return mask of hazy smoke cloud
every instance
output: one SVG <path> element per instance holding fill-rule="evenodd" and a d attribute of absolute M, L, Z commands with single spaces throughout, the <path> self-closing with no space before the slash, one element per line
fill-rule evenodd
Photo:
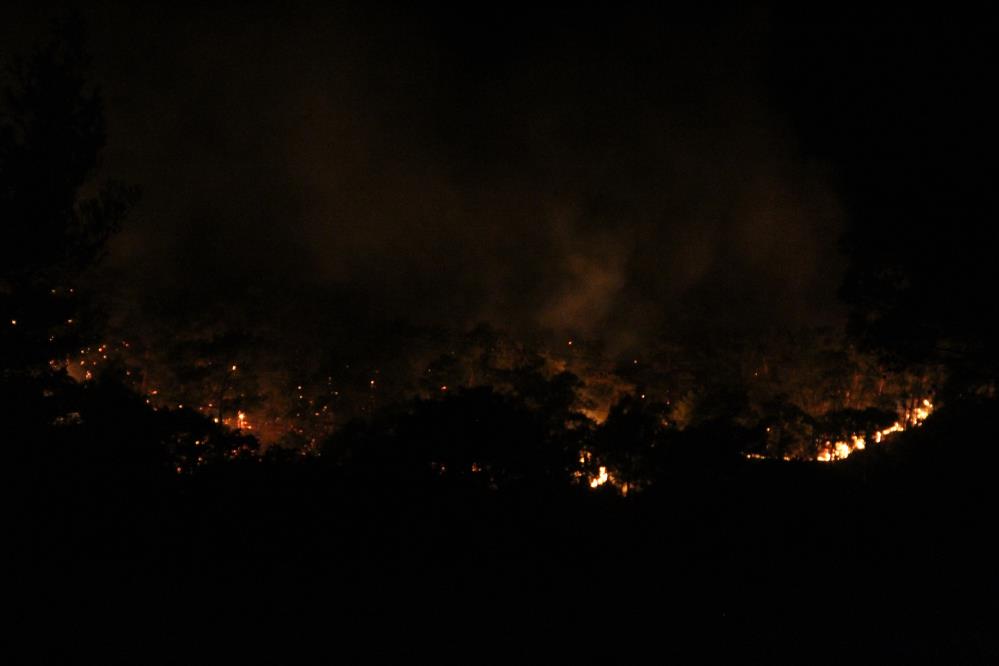
<path fill-rule="evenodd" d="M 766 71 L 779 64 L 768 60 L 766 18 L 739 16 L 708 26 L 619 16 L 608 21 L 543 21 L 528 31 L 512 19 L 490 27 L 488 37 L 459 18 L 326 9 L 285 11 L 211 8 L 186 16 L 114 6 L 91 11 L 97 77 L 104 88 L 111 126 L 106 170 L 143 186 L 144 204 L 114 246 L 108 271 L 152 296 L 184 290 L 238 308 L 254 299 L 311 307 L 297 298 L 316 287 L 347 296 L 370 316 L 458 326 L 484 319 L 511 329 L 543 327 L 629 341 L 678 326 L 796 324 L 827 321 L 842 268 L 834 250 L 842 215 L 823 168 L 798 159 L 793 140 L 768 102 Z"/>

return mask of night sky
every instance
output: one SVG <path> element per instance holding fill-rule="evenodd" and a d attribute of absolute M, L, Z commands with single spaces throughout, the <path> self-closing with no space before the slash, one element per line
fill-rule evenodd
<path fill-rule="evenodd" d="M 102 173 L 140 186 L 143 200 L 113 243 L 103 273 L 128 309 L 177 300 L 220 316 L 275 313 L 290 325 L 313 312 L 317 293 L 371 319 L 463 328 L 482 320 L 514 332 L 546 331 L 586 335 L 625 348 L 666 332 L 713 327 L 755 328 L 842 323 L 836 295 L 845 263 L 835 249 L 846 216 L 837 189 L 835 166 L 804 151 L 781 103 L 781 24 L 774 11 L 705 12 L 691 15 L 509 5 L 468 14 L 448 10 L 332 8 L 323 3 L 278 9 L 214 5 L 180 13 L 151 4 L 109 5 L 84 11 L 94 58 L 93 79 L 102 89 L 109 124 Z"/>

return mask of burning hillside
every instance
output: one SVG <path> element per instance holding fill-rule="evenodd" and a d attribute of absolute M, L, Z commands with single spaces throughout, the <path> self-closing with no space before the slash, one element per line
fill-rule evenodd
<path fill-rule="evenodd" d="M 539 338 L 524 343 L 485 326 L 461 333 L 407 331 L 386 340 L 384 347 L 350 359 L 315 342 L 316 353 L 289 352 L 267 341 L 266 332 L 236 337 L 219 328 L 206 327 L 165 340 L 133 340 L 120 331 L 114 340 L 80 348 L 77 354 L 51 364 L 82 384 L 105 374 L 117 376 L 156 410 L 190 410 L 219 425 L 257 438 L 265 447 L 278 446 L 309 452 L 351 420 L 371 418 L 384 410 L 413 399 L 438 400 L 466 389 L 485 387 L 517 398 L 536 411 L 549 409 L 551 386 L 563 386 L 570 427 L 600 428 L 623 399 L 655 411 L 654 428 L 674 433 L 722 422 L 744 429 L 743 456 L 753 459 L 836 461 L 923 422 L 934 409 L 931 388 L 943 380 L 939 369 L 894 374 L 880 367 L 873 358 L 857 353 L 832 333 L 812 332 L 773 336 L 753 343 L 721 341 L 708 353 L 679 341 L 661 341 L 643 352 L 613 353 L 599 341 L 573 337 L 558 343 Z M 571 474 L 594 489 L 609 484 L 624 494 L 643 484 L 586 446 Z"/>

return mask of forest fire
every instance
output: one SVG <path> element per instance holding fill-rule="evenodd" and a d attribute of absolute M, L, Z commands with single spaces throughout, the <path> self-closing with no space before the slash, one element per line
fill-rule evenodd
<path fill-rule="evenodd" d="M 999 329 L 986 314 L 999 286 L 992 167 L 996 111 L 989 95 L 994 34 L 984 17 L 951 6 L 856 12 L 789 3 L 713 8 L 659 4 L 606 8 L 470 4 L 458 14 L 443 5 L 308 2 L 276 12 L 262 3 L 204 3 L 166 10 L 151 3 L 12 2 L 0 30 L 0 399 L 9 518 L 4 524 L 18 608 L 44 638 L 30 647 L 44 664 L 114 649 L 171 662 L 188 658 L 207 635 L 234 661 L 246 653 L 290 661 L 318 646 L 373 654 L 366 636 L 404 625 L 407 640 L 375 645 L 377 652 L 452 651 L 470 661 L 506 647 L 590 655 L 596 642 L 637 654 L 696 654 L 703 661 L 899 661 L 935 654 L 948 663 L 999 663 L 999 614 L 985 607 L 999 584 L 991 528 L 998 509 L 994 415 L 999 411 Z M 143 641 L 120 616 L 169 640 Z M 111 632 L 79 630 L 90 615 Z"/>
<path fill-rule="evenodd" d="M 902 432 L 908 428 L 920 426 L 930 415 L 933 411 L 934 407 L 932 400 L 924 397 L 914 408 L 906 409 L 901 419 L 886 428 L 876 431 L 873 436 L 874 442 L 879 444 L 895 433 Z M 865 449 L 867 445 L 865 436 L 855 434 L 847 441 L 825 441 L 815 459 L 820 462 L 829 462 L 842 460 L 850 456 L 853 452 Z"/>
<path fill-rule="evenodd" d="M 702 383 L 712 381 L 714 359 L 692 373 L 701 361 L 681 362 L 683 348 L 647 349 L 648 362 L 629 354 L 617 363 L 606 357 L 597 345 L 577 338 L 562 347 L 531 350 L 525 345 L 497 335 L 485 345 L 453 340 L 436 361 L 432 352 L 413 359 L 398 377 L 355 360 L 343 367 L 351 371 L 337 380 L 329 369 L 308 373 L 281 368 L 288 361 L 250 349 L 209 351 L 178 361 L 166 358 L 155 346 L 127 340 L 127 331 L 120 331 L 116 341 L 81 347 L 78 354 L 50 366 L 63 369 L 77 382 L 86 384 L 109 372 L 123 380 L 155 410 L 195 410 L 215 424 L 255 437 L 263 446 L 279 445 L 309 452 L 336 430 L 336 424 L 372 414 L 379 407 L 418 397 L 440 401 L 474 386 L 491 386 L 503 394 L 521 396 L 528 374 L 518 380 L 518 373 L 537 373 L 532 381 L 551 382 L 562 376 L 574 377 L 572 409 L 592 428 L 602 428 L 618 403 L 627 398 L 639 405 L 662 406 L 654 421 L 663 431 L 678 432 L 698 425 L 710 397 Z M 909 404 L 890 425 L 867 428 L 859 421 L 850 435 L 833 437 L 819 433 L 845 431 L 816 424 L 814 437 L 795 433 L 786 421 L 771 421 L 766 433 L 778 446 L 756 451 L 747 440 L 744 458 L 835 462 L 923 422 L 935 408 L 929 396 L 913 403 L 904 396 L 939 379 L 934 376 L 865 376 L 866 359 L 859 357 L 844 369 L 826 370 L 808 357 L 815 352 L 803 348 L 800 359 L 788 356 L 780 373 L 776 357 L 733 359 L 743 367 L 732 383 L 744 382 L 755 410 L 747 415 L 728 414 L 727 418 L 759 423 L 774 395 L 789 395 L 817 420 L 838 409 L 867 409 L 874 405 Z M 614 465 L 584 449 L 573 477 L 590 489 L 612 487 L 626 495 L 629 481 Z M 822 392 L 798 379 L 821 375 Z M 820 349 L 828 343 L 811 340 Z M 423 366 L 413 377 L 411 368 Z"/>

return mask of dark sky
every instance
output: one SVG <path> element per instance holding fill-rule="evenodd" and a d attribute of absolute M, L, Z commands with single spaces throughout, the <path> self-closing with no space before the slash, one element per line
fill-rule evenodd
<path fill-rule="evenodd" d="M 84 10 L 110 125 L 103 173 L 140 185 L 144 197 L 101 269 L 133 300 L 171 300 L 186 292 L 185 307 L 236 310 L 281 304 L 285 318 L 314 309 L 313 293 L 327 293 L 372 317 L 461 326 L 484 319 L 506 329 L 573 331 L 627 344 L 670 330 L 693 326 L 793 326 L 839 322 L 842 312 L 835 295 L 845 266 L 835 247 L 846 217 L 832 166 L 806 156 L 773 87 L 781 66 L 772 11 L 679 15 L 609 7 L 584 13 L 571 6 L 547 10 L 517 5 L 465 14 L 445 9 L 331 7 L 336 3 L 259 8 L 220 4 L 172 11 L 154 3 L 115 3 Z M 4 30 L 22 40 L 37 32 L 37 8 Z"/>

